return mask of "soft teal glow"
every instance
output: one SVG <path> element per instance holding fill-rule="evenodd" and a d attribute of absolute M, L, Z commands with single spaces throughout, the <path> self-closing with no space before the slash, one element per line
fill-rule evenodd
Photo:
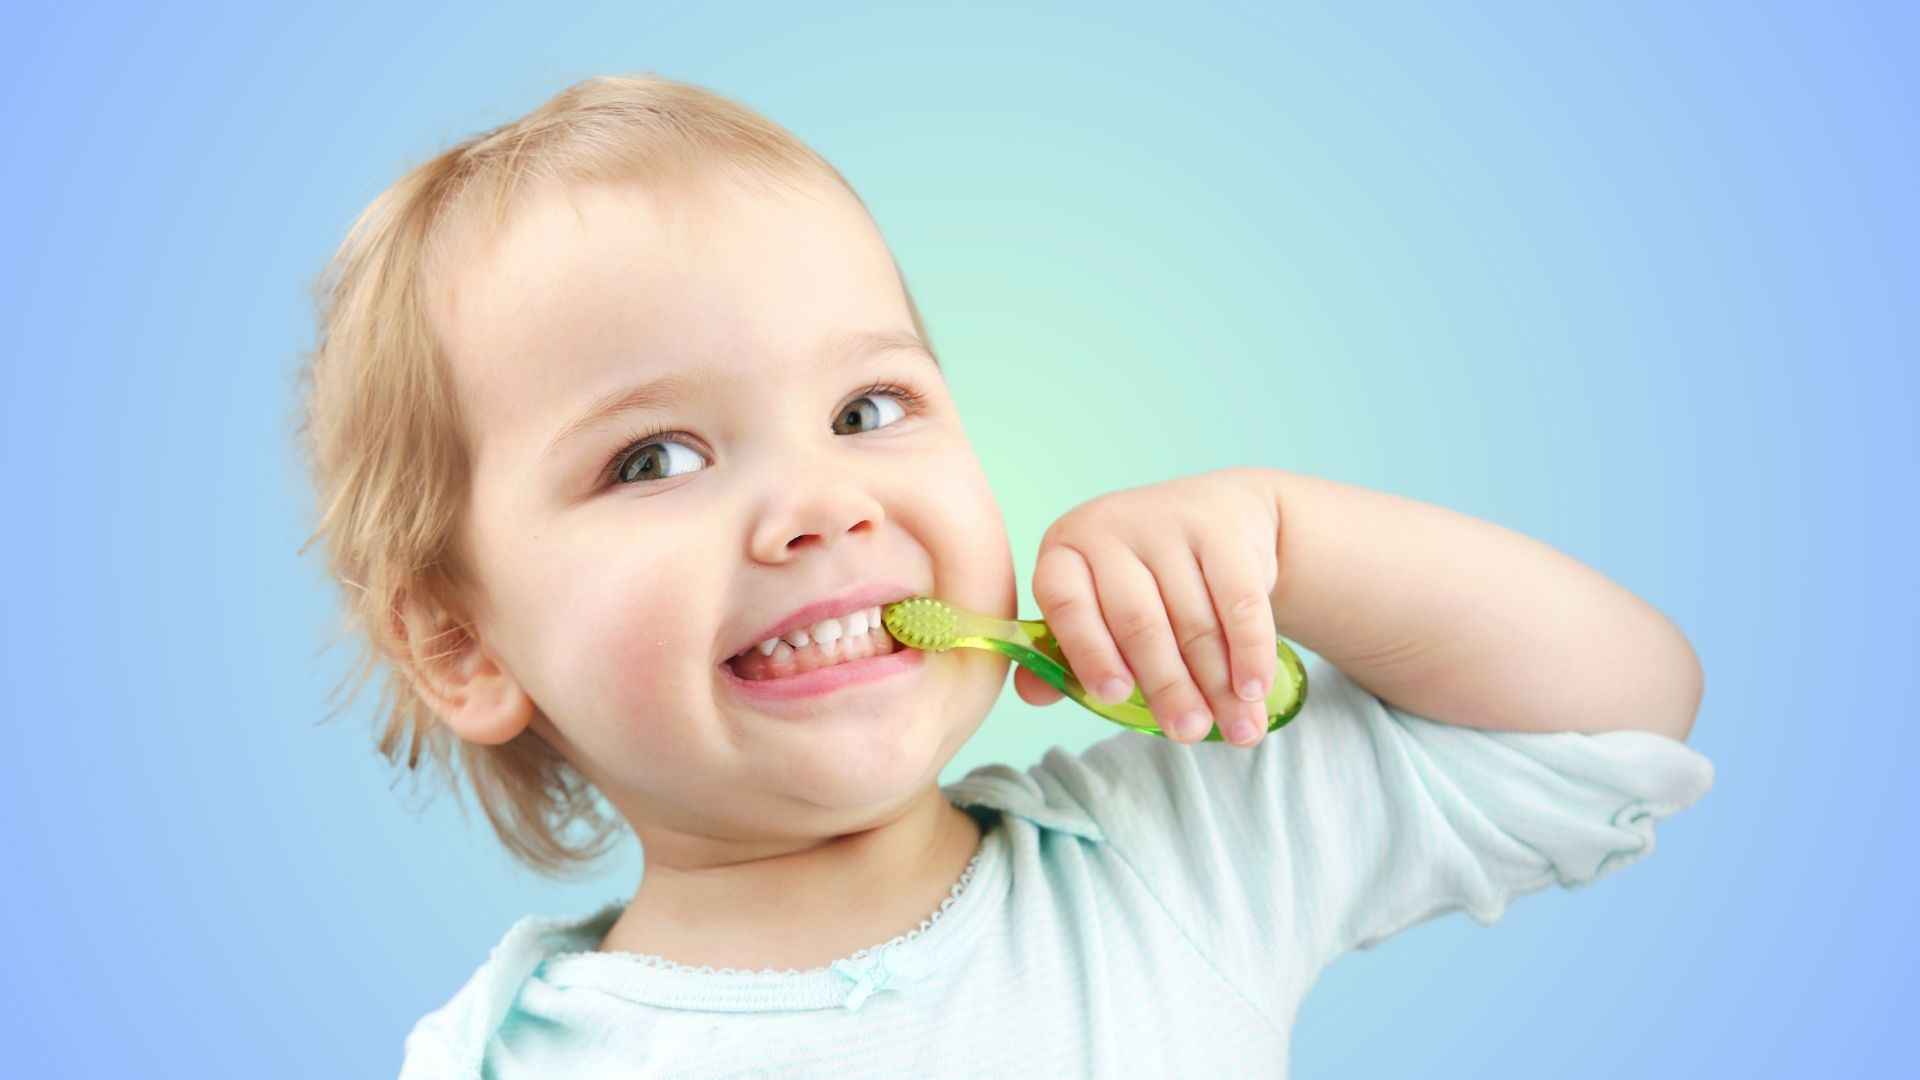
<path fill-rule="evenodd" d="M 1715 791 L 1662 829 L 1656 856 L 1583 892 L 1527 897 L 1490 931 L 1456 914 L 1333 966 L 1297 1017 L 1296 1076 L 1872 1076 L 1904 1071 L 1914 990 L 1915 561 L 1916 22 L 1900 5 L 1498 5 L 1506 11 L 1292 10 L 1254 4 L 1088 5 L 1075 15 L 1031 16 L 1024 5 L 882 12 L 808 4 L 515 6 L 348 4 L 265 7 L 13 6 L 0 19 L 6 213 L 0 216 L 7 598 L 0 607 L 9 733 L 0 797 L 13 852 L 0 914 L 13 929 L 0 1022 L 18 1075 L 391 1076 L 412 1019 L 448 998 L 517 915 L 579 911 L 631 888 L 632 847 L 591 882 L 561 887 L 523 874 L 445 797 L 413 817 L 371 753 L 371 693 L 337 724 L 315 727 L 351 654 L 317 654 L 334 620 L 317 557 L 297 560 L 310 502 L 288 444 L 292 369 L 310 330 L 305 288 L 359 210 L 404 168 L 592 73 L 655 68 L 765 109 L 833 159 L 870 202 L 918 295 L 1008 519 L 1024 592 L 1041 532 L 1060 513 L 1101 492 L 1235 463 L 1293 468 L 1436 502 L 1538 537 L 1620 581 L 1679 623 L 1703 658 L 1708 692 L 1693 740 L 1719 768 Z M 1010 692 L 942 778 L 1112 736 L 1115 727 L 1066 702 L 1036 711 Z"/>

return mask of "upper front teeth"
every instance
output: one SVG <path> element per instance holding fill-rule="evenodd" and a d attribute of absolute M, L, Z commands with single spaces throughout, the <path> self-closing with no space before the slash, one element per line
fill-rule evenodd
<path fill-rule="evenodd" d="M 842 637 L 858 637 L 882 625 L 880 606 L 876 605 L 838 618 L 823 619 L 809 627 L 793 630 L 782 636 L 770 637 L 755 646 L 762 655 L 771 655 L 783 640 L 794 648 L 803 648 L 816 641 L 827 646 Z"/>

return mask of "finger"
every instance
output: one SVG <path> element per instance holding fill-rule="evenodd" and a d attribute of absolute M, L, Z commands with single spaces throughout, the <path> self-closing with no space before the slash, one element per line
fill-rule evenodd
<path fill-rule="evenodd" d="M 1124 700 L 1131 693 L 1135 680 L 1106 629 L 1096 592 L 1091 568 L 1081 551 L 1063 544 L 1046 545 L 1037 559 L 1031 588 L 1042 615 L 1075 676 L 1097 700 L 1109 704 Z"/>
<path fill-rule="evenodd" d="M 1204 696 L 1194 684 L 1175 639 L 1168 612 L 1153 573 L 1129 547 L 1101 546 L 1090 553 L 1096 593 L 1109 632 L 1137 682 L 1160 729 L 1169 734 L 1199 725 L 1203 733 L 1211 724 L 1211 713 Z"/>
<path fill-rule="evenodd" d="M 1048 705 L 1063 698 L 1063 694 L 1028 669 L 1015 665 L 1014 680 L 1016 692 L 1021 699 L 1033 705 L 1040 706 Z"/>
<path fill-rule="evenodd" d="M 1225 631 L 1232 692 L 1258 714 L 1256 719 L 1263 732 L 1267 722 L 1266 699 L 1278 674 L 1278 638 L 1271 596 L 1277 569 L 1271 566 L 1273 558 L 1226 537 L 1201 538 L 1198 547 L 1200 566 L 1211 595 L 1217 619 Z"/>
<path fill-rule="evenodd" d="M 1183 742 L 1205 739 L 1216 725 L 1223 739 L 1247 746 L 1257 743 L 1265 710 L 1236 698 L 1230 685 L 1227 641 L 1196 554 L 1190 544 L 1175 541 L 1160 549 L 1142 553 L 1159 587 L 1178 648 L 1193 682 L 1206 700 L 1210 716 L 1203 724 L 1178 733 Z M 1251 739 L 1235 736 L 1238 721 L 1253 721 L 1256 732 Z M 1261 709 L 1261 716 L 1250 715 L 1254 709 Z"/>

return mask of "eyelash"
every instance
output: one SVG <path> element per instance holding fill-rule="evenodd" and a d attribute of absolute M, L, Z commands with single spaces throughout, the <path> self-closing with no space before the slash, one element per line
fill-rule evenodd
<path fill-rule="evenodd" d="M 624 464 L 635 451 L 664 435 L 683 435 L 687 433 L 670 429 L 665 425 L 657 425 L 629 436 L 620 449 L 613 454 L 602 469 L 601 486 L 619 486 L 617 478 Z M 862 389 L 850 398 L 849 402 L 877 393 L 889 394 L 901 399 L 905 416 L 918 414 L 925 402 L 925 395 L 908 387 L 888 382 L 879 382 Z"/>

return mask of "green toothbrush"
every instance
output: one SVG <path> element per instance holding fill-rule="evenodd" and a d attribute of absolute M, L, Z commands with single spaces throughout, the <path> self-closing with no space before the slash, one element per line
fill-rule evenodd
<path fill-rule="evenodd" d="M 1009 657 L 1088 710 L 1112 722 L 1145 733 L 1165 736 L 1137 687 L 1124 701 L 1109 705 L 1093 699 L 1073 673 L 1044 620 L 1003 619 L 962 610 L 933 597 L 920 596 L 884 605 L 881 618 L 888 632 L 904 645 L 925 651 L 940 652 L 959 647 L 991 650 Z M 1288 723 L 1300 712 L 1307 695 L 1306 670 L 1285 639 L 1276 639 L 1281 669 L 1266 700 L 1270 732 Z M 1225 741 L 1217 724 L 1203 741 Z"/>

